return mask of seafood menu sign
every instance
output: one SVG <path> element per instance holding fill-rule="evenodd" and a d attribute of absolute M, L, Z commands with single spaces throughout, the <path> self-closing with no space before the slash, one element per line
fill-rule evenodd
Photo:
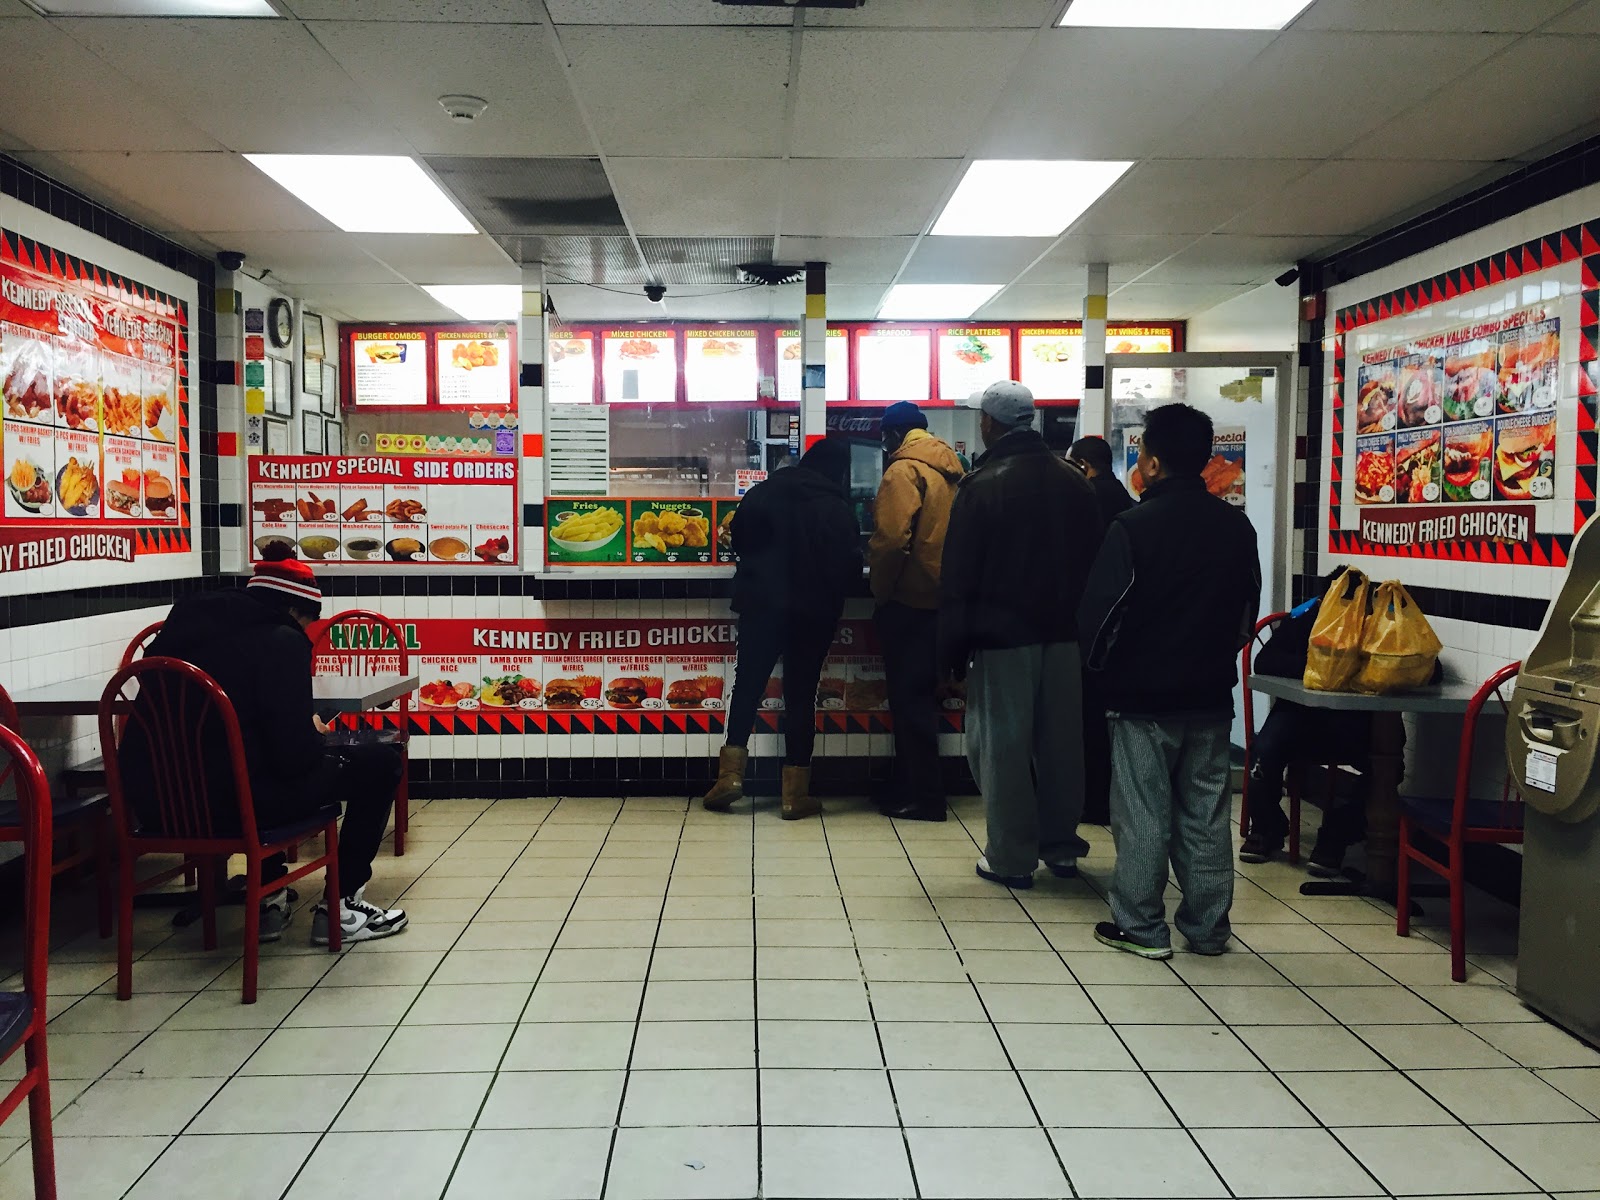
<path fill-rule="evenodd" d="M 0 229 L 0 451 L 6 484 L 0 515 L 0 575 L 89 560 L 132 563 L 143 556 L 190 553 L 188 488 L 188 309 L 183 301 Z"/>
<path fill-rule="evenodd" d="M 328 564 L 424 564 L 475 568 L 515 565 L 518 553 L 518 462 L 513 458 L 356 455 L 352 456 L 251 456 L 249 462 L 250 557 L 255 562 L 273 542 L 289 543 L 301 559 Z"/>

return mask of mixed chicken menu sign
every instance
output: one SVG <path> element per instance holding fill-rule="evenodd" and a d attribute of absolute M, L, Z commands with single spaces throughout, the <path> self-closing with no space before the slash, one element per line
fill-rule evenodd
<path fill-rule="evenodd" d="M 249 461 L 251 558 L 258 561 L 266 547 L 276 542 L 292 544 L 300 558 L 323 563 L 369 563 L 450 565 L 473 568 L 516 564 L 518 548 L 517 461 L 503 458 L 390 456 L 252 456 Z"/>
<path fill-rule="evenodd" d="M 1361 354 L 1356 367 L 1354 498 L 1357 505 L 1369 506 L 1549 500 L 1554 497 L 1558 402 L 1561 397 L 1561 323 L 1551 307 L 1536 304 L 1501 317 Z"/>
<path fill-rule="evenodd" d="M 181 303 L 0 230 L 0 436 L 6 485 L 0 519 L 0 574 L 87 559 L 129 561 L 148 554 L 187 553 L 189 518 L 181 440 L 187 436 L 187 311 Z"/>
<path fill-rule="evenodd" d="M 522 620 L 427 619 L 406 623 L 402 630 L 420 685 L 414 702 L 421 713 L 496 713 L 528 717 L 539 712 L 720 712 L 731 697 L 737 648 L 736 624 L 732 619 Z M 846 620 L 839 625 L 814 701 L 819 712 L 864 713 L 886 710 L 887 696 L 881 654 L 871 620 Z M 337 674 L 341 655 L 387 652 L 375 627 L 354 623 L 330 630 L 331 654 L 318 658 L 318 673 Z M 780 667 L 760 699 L 763 710 L 782 710 L 785 704 Z"/>

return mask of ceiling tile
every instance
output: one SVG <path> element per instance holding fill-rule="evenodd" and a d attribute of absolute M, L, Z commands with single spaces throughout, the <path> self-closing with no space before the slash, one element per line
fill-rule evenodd
<path fill-rule="evenodd" d="M 392 123 L 365 99 L 356 86 L 306 29 L 296 22 L 267 20 L 82 19 L 56 22 L 71 35 L 129 73 L 137 90 L 156 96 L 229 147 L 242 152 L 357 153 L 404 153 L 409 147 L 394 133 Z M 111 123 L 121 132 L 125 117 Z"/>
<path fill-rule="evenodd" d="M 1224 284 L 1163 284 L 1159 285 L 1138 285 L 1115 291 L 1109 300 L 1109 319 L 1114 320 L 1142 320 L 1185 319 L 1222 303 L 1250 289 L 1248 285 Z"/>
<path fill-rule="evenodd" d="M 37 19 L 7 23 L 16 33 L 0 30 L 9 49 L 0 78 L 0 121 L 15 138 L 42 151 L 70 151 L 219 150 L 217 141 L 196 124 L 165 107 L 166 89 L 138 85 L 122 72 L 118 56 L 100 57 L 51 23 Z M 15 52 L 25 43 L 28 53 Z"/>
<path fill-rule="evenodd" d="M 199 233 L 199 237 L 218 247 L 242 252 L 246 257 L 245 270 L 254 277 L 264 269 L 286 285 L 398 284 L 403 282 L 390 268 L 375 259 L 359 245 L 355 236 L 341 232 L 297 232 L 213 230 Z"/>
<path fill-rule="evenodd" d="M 1139 162 L 1072 229 L 1073 234 L 1140 234 L 1155 230 L 1173 234 L 1200 234 L 1209 232 L 1318 165 L 1313 160 L 1285 159 L 1170 159 Z"/>
<path fill-rule="evenodd" d="M 1293 265 L 1300 259 L 1331 244 L 1327 237 L 1264 237 L 1209 235 L 1139 276 L 1133 286 L 1174 283 L 1178 284 L 1251 283 L 1272 276 Z"/>
<path fill-rule="evenodd" d="M 1270 44 L 1275 34 L 1231 31 L 1205 33 L 1106 29 L 1055 29 L 1037 37 L 1012 76 L 998 92 L 997 105 L 978 144 L 982 157 L 1136 159 L 1150 156 L 1180 115 L 1191 111 L 1231 80 L 1245 75 L 1251 60 Z M 1189 157 L 1187 151 L 1177 150 L 1171 157 Z"/>
<path fill-rule="evenodd" d="M 357 321 L 447 322 L 460 320 L 459 315 L 417 288 L 408 284 L 388 285 L 314 285 L 307 288 L 303 298 L 315 311 L 336 310 Z"/>
<path fill-rule="evenodd" d="M 1295 31 L 1318 30 L 1457 33 L 1530 31 L 1571 5 L 1571 0 L 1398 0 L 1317 0 L 1292 24 Z"/>
<path fill-rule="evenodd" d="M 834 26 L 923 29 L 944 28 L 993 29 L 1008 28 L 1038 29 L 1053 18 L 1059 5 L 1058 0 L 872 0 L 860 9 L 812 9 L 806 15 L 806 28 Z"/>
<path fill-rule="evenodd" d="M 695 236 L 769 234 L 774 232 L 781 203 L 782 162 L 778 159 L 689 159 L 612 157 L 608 164 L 618 200 L 634 231 L 640 235 Z"/>
<path fill-rule="evenodd" d="M 990 320 L 1040 320 L 1047 321 L 1080 320 L 1083 315 L 1085 290 L 1081 284 L 1076 287 L 1063 284 L 1052 286 L 1028 285 L 1014 285 L 997 296 L 975 314 L 976 318 Z"/>
<path fill-rule="evenodd" d="M 670 290 L 667 301 L 669 319 L 708 320 L 712 321 L 792 319 L 799 320 L 803 312 L 805 300 L 803 286 L 786 285 L 778 288 L 754 287 L 736 292 L 700 298 L 674 298 Z"/>
<path fill-rule="evenodd" d="M 845 321 L 870 320 L 874 318 L 885 294 L 886 288 L 881 285 L 842 285 L 837 287 L 830 286 L 827 296 L 827 318 L 831 321 Z"/>
<path fill-rule="evenodd" d="M 1551 22 L 1540 32 L 1552 34 L 1600 35 L 1600 0 L 1583 0 L 1583 2 L 1561 17 Z"/>
<path fill-rule="evenodd" d="M 900 32 L 808 29 L 804 36 L 790 152 L 809 157 L 959 157 L 966 155 L 986 116 L 1027 47 L 1031 35 L 1025 32 Z"/>
<path fill-rule="evenodd" d="M 690 237 L 656 238 L 640 237 L 640 245 L 654 281 L 669 285 L 739 286 L 738 269 L 740 264 L 772 262 L 773 241 L 766 237 Z"/>
<path fill-rule="evenodd" d="M 793 159 L 784 164 L 782 232 L 821 237 L 886 236 L 921 233 L 931 222 L 942 197 L 954 187 L 961 164 L 958 160 L 883 159 Z"/>
<path fill-rule="evenodd" d="M 1539 36 L 1523 38 L 1476 73 L 1450 83 L 1345 150 L 1348 157 L 1408 159 L 1422 147 L 1446 149 L 1453 155 L 1492 160 L 1513 158 L 1557 140 L 1590 123 L 1600 108 L 1600 38 Z M 1515 87 L 1489 87 L 1485 80 L 1516 80 Z"/>
<path fill-rule="evenodd" d="M 780 157 L 790 37 L 784 30 L 575 27 L 564 32 L 562 40 L 570 59 L 574 86 L 595 127 L 604 153 L 634 156 Z"/>
<path fill-rule="evenodd" d="M 36 14 L 19 0 L 0 0 L 0 17 L 36 17 Z"/>
<path fill-rule="evenodd" d="M 1343 148 L 1451 80 L 1470 72 L 1514 40 L 1507 35 L 1295 33 L 1283 34 L 1217 94 L 1168 127 L 1163 141 L 1165 157 L 1332 157 Z M 1487 108 L 1483 71 L 1473 74 L 1477 98 L 1473 111 Z M 1519 91 L 1523 77 L 1504 73 L 1497 64 L 1488 74 L 1495 79 L 1517 78 Z M 1431 137 L 1411 147 L 1446 145 Z M 1398 64 L 1404 64 L 1404 86 L 1396 85 Z"/>
<path fill-rule="evenodd" d="M 488 236 L 381 234 L 353 235 L 357 245 L 405 279 L 418 284 L 449 283 L 518 283 L 521 278 L 520 270 L 501 247 Z"/>
<path fill-rule="evenodd" d="M 410 23 L 323 22 L 313 27 L 314 36 L 415 148 L 425 154 L 551 156 L 595 153 L 559 67 L 546 28 L 536 25 L 449 25 Z M 490 102 L 486 113 L 472 122 L 451 121 L 437 100 L 442 94 L 478 95 Z"/>
<path fill-rule="evenodd" d="M 1270 194 L 1224 226 L 1220 232 L 1253 235 L 1349 235 L 1391 226 L 1414 210 L 1450 191 L 1466 190 L 1466 183 L 1483 180 L 1486 165 L 1480 162 L 1448 162 L 1410 159 L 1325 162 L 1280 190 Z"/>
<path fill-rule="evenodd" d="M 72 153 L 55 156 L 69 169 L 94 182 L 97 191 L 109 192 L 148 213 L 160 214 L 164 229 L 185 229 L 289 231 L 331 231 L 335 227 L 236 154 L 220 151 L 209 153 Z"/>
<path fill-rule="evenodd" d="M 1042 260 L 1028 271 L 1021 282 L 1029 286 L 1052 286 L 1065 285 L 1082 290 L 1086 284 L 1085 269 L 1089 262 L 1109 263 L 1111 284 L 1115 286 L 1189 246 L 1197 239 L 1191 235 L 1073 235 L 1065 238 Z"/>
<path fill-rule="evenodd" d="M 642 257 L 633 239 L 625 235 L 600 236 L 529 236 L 496 238 L 518 263 L 543 263 L 549 278 L 575 283 L 608 285 L 635 292 L 652 278 L 652 272 Z"/>
<path fill-rule="evenodd" d="M 928 237 L 923 239 L 908 263 L 899 283 L 1008 283 L 1036 259 L 1051 249 L 1055 238 L 1010 238 Z"/>
<path fill-rule="evenodd" d="M 724 6 L 713 0 L 652 0 L 647 5 L 635 0 L 547 0 L 549 12 L 557 24 L 635 26 L 695 25 L 790 25 L 794 19 L 791 11 L 759 5 Z"/>
<path fill-rule="evenodd" d="M 528 4 L 525 0 L 283 0 L 284 5 L 299 18 L 310 21 L 425 22 L 440 24 L 481 23 L 537 23 L 537 6 Z"/>
<path fill-rule="evenodd" d="M 887 284 L 894 279 L 916 239 L 910 236 L 867 238 L 819 238 L 785 235 L 778 242 L 775 251 L 779 261 L 799 263 L 817 261 L 828 263 L 827 278 L 830 294 L 835 286 L 868 283 Z"/>

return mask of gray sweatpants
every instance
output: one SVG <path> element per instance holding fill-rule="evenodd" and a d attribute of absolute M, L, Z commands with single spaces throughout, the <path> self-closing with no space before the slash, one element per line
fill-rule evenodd
<path fill-rule="evenodd" d="M 1075 642 L 976 651 L 968 677 L 966 732 L 968 761 L 985 800 L 987 827 L 985 856 L 991 869 L 1003 875 L 1032 875 L 1042 857 L 1049 864 L 1075 861 L 1075 838 L 1084 800 L 1080 656 Z"/>
<path fill-rule="evenodd" d="M 1229 913 L 1234 889 L 1233 850 L 1230 827 L 1229 721 L 1179 718 L 1154 720 L 1113 716 L 1110 721 L 1112 748 L 1111 814 L 1117 857 L 1110 895 L 1113 919 L 1122 930 L 1141 942 L 1162 947 L 1171 944 L 1163 899 L 1168 880 L 1169 858 L 1183 895 L 1174 920 L 1192 946 L 1204 950 L 1221 949 L 1230 937 Z"/>

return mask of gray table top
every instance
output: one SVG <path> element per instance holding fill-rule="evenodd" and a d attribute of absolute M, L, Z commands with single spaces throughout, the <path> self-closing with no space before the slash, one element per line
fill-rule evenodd
<path fill-rule="evenodd" d="M 416 675 L 376 675 L 372 676 L 319 676 L 313 678 L 313 705 L 320 712 L 359 712 L 380 707 L 416 689 L 419 681 Z M 12 698 L 22 716 L 47 716 L 94 715 L 97 711 L 106 681 L 84 677 L 13 693 Z"/>
<path fill-rule="evenodd" d="M 1313 708 L 1346 711 L 1393 712 L 1463 714 L 1480 684 L 1450 681 L 1404 693 L 1376 695 L 1310 690 L 1298 679 L 1252 674 L 1247 683 L 1253 691 Z M 1487 706 L 1500 707 L 1499 702 L 1492 696 Z"/>

